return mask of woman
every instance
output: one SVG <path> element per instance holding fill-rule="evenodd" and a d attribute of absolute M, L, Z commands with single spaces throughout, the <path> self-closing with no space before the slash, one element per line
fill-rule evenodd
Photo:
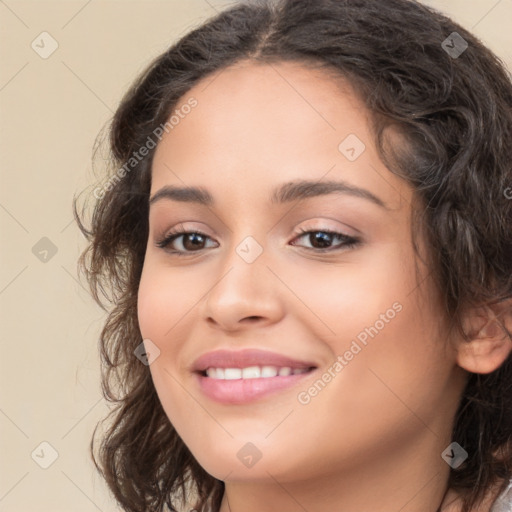
<path fill-rule="evenodd" d="M 109 132 L 113 171 L 104 185 L 93 190 L 96 201 L 89 229 L 75 214 L 90 243 L 80 262 L 98 302 L 102 293 L 114 304 L 101 335 L 105 397 L 118 404 L 95 463 L 125 511 L 195 510 L 228 512 L 279 511 L 465 512 L 510 510 L 507 487 L 512 476 L 512 328 L 512 146 L 512 84 L 501 62 L 469 32 L 430 8 L 410 0 L 285 0 L 239 3 L 193 30 L 152 63 L 131 87 L 116 112 Z"/>

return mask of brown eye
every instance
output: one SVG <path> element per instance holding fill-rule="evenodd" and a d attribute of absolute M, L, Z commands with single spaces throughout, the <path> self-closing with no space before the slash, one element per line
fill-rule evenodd
<path fill-rule="evenodd" d="M 160 248 L 164 249 L 174 254 L 180 255 L 193 252 L 197 252 L 205 248 L 204 246 L 206 241 L 209 237 L 203 233 L 195 231 L 191 232 L 178 229 L 168 234 L 162 239 L 155 244 Z M 183 239 L 178 245 L 182 246 L 177 248 L 171 246 L 180 239 Z"/>
<path fill-rule="evenodd" d="M 354 247 L 360 243 L 360 239 L 349 236 L 342 233 L 336 232 L 329 230 L 305 230 L 301 229 L 300 231 L 301 235 L 295 239 L 305 238 L 311 245 L 311 247 L 305 247 L 308 249 L 327 252 L 338 250 L 340 248 L 346 249 Z M 333 249 L 330 248 L 335 240 L 340 240 L 341 242 Z"/>

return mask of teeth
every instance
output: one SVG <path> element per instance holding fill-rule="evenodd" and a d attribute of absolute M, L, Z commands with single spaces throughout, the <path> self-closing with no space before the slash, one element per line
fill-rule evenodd
<path fill-rule="evenodd" d="M 249 367 L 242 369 L 241 375 L 243 379 L 259 378 L 261 376 L 261 372 L 259 367 L 257 366 L 251 366 L 253 367 Z"/>
<path fill-rule="evenodd" d="M 242 378 L 242 370 L 237 368 L 225 368 L 224 371 L 224 379 L 227 380 L 231 380 L 238 379 Z M 221 378 L 218 373 L 217 374 L 217 378 Z"/>
<path fill-rule="evenodd" d="M 278 368 L 274 366 L 263 366 L 261 369 L 261 377 L 265 378 L 270 377 L 274 377 L 278 375 Z"/>
<path fill-rule="evenodd" d="M 208 377 L 220 380 L 252 379 L 261 378 L 266 378 L 280 376 L 286 376 L 306 373 L 310 370 L 307 368 L 301 368 L 293 369 L 290 367 L 262 366 L 252 366 L 241 369 L 239 368 L 209 368 L 205 371 Z"/>

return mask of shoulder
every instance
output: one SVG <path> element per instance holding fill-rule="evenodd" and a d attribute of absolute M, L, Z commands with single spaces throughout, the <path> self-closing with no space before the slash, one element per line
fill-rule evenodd
<path fill-rule="evenodd" d="M 503 481 L 499 482 L 496 486 L 489 490 L 480 506 L 472 512 L 512 512 L 512 480 L 510 480 L 506 489 L 499 494 L 499 487 L 502 485 Z M 446 495 L 441 506 L 441 512 L 461 512 L 462 508 L 462 501 L 463 495 L 451 488 Z"/>
<path fill-rule="evenodd" d="M 490 512 L 512 512 L 512 478 L 508 483 L 507 488 L 503 491 L 495 502 L 493 506 L 491 507 Z"/>

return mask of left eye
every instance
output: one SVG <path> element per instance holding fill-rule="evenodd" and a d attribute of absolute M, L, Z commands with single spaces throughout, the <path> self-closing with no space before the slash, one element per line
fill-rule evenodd
<path fill-rule="evenodd" d="M 328 230 L 300 230 L 300 234 L 297 239 L 308 237 L 307 239 L 313 247 L 311 248 L 319 252 L 329 252 L 330 246 L 335 238 L 342 242 L 332 250 L 337 250 L 341 248 L 348 249 L 354 247 L 360 243 L 360 239 L 337 232 Z"/>
<path fill-rule="evenodd" d="M 352 248 L 361 243 L 360 239 L 346 235 L 342 233 L 326 230 L 300 230 L 299 235 L 294 240 L 304 238 L 308 239 L 312 247 L 305 247 L 316 252 L 331 252 L 342 248 L 347 249 Z M 175 230 L 167 235 L 156 243 L 158 247 L 164 249 L 172 254 L 181 255 L 192 252 L 197 252 L 205 248 L 203 245 L 207 239 L 212 240 L 208 236 L 200 232 Z M 181 242 L 182 248 L 175 248 L 171 247 L 173 243 L 181 238 L 184 238 Z M 336 238 L 341 242 L 333 249 L 330 247 Z M 298 245 L 294 243 L 291 245 Z"/>

